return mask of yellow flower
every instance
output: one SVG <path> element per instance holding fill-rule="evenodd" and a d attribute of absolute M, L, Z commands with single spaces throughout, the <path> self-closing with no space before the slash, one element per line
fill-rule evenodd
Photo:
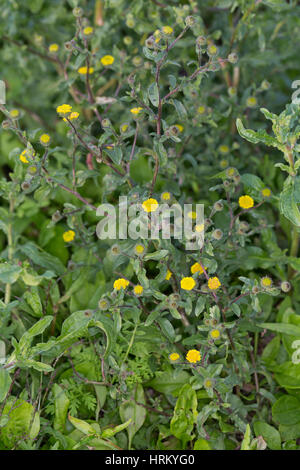
<path fill-rule="evenodd" d="M 143 292 L 143 287 L 140 285 L 136 285 L 134 288 L 134 293 L 137 295 L 141 295 Z"/>
<path fill-rule="evenodd" d="M 75 232 L 72 230 L 70 230 L 63 233 L 63 240 L 66 242 L 70 242 L 74 240 L 75 236 Z"/>
<path fill-rule="evenodd" d="M 172 273 L 168 268 L 165 278 L 165 280 L 169 280 L 171 278 L 172 274 Z"/>
<path fill-rule="evenodd" d="M 15 109 L 12 109 L 9 114 L 10 114 L 10 117 L 15 118 L 17 118 L 18 117 L 20 113 L 19 114 L 19 110 Z"/>
<path fill-rule="evenodd" d="M 135 250 L 136 254 L 140 255 L 144 253 L 145 249 L 145 247 L 143 245 L 139 244 L 135 246 Z"/>
<path fill-rule="evenodd" d="M 145 212 L 149 213 L 150 212 L 154 212 L 156 211 L 158 207 L 158 203 L 156 199 L 152 198 L 150 198 L 146 200 L 142 203 L 142 206 Z"/>
<path fill-rule="evenodd" d="M 194 211 L 189 211 L 191 212 L 187 212 L 189 213 L 187 214 L 190 219 L 196 219 L 197 215 L 198 214 Z"/>
<path fill-rule="evenodd" d="M 84 28 L 83 31 L 84 35 L 88 36 L 92 34 L 93 34 L 94 29 L 93 28 L 93 27 L 88 26 Z"/>
<path fill-rule="evenodd" d="M 114 57 L 110 55 L 107 55 L 103 56 L 100 60 L 102 64 L 102 65 L 106 66 L 111 65 L 113 64 L 115 59 L 114 58 Z"/>
<path fill-rule="evenodd" d="M 29 151 L 28 149 L 24 149 L 20 155 L 19 158 L 21 162 L 25 163 L 29 163 L 27 157 L 33 157 L 35 155 L 35 151 Z"/>
<path fill-rule="evenodd" d="M 210 290 L 214 290 L 218 289 L 221 285 L 221 284 L 218 277 L 212 277 L 214 278 L 209 278 L 208 282 L 208 286 Z"/>
<path fill-rule="evenodd" d="M 200 362 L 201 359 L 201 355 L 199 351 L 194 349 L 191 350 L 190 349 L 186 355 L 186 357 L 187 361 L 191 363 L 195 363 Z"/>
<path fill-rule="evenodd" d="M 244 195 L 239 198 L 239 206 L 244 209 L 249 209 L 253 207 L 254 203 L 254 202 L 253 198 L 248 195 Z"/>
<path fill-rule="evenodd" d="M 77 119 L 79 116 L 80 115 L 79 112 L 73 111 L 75 112 L 71 112 L 71 113 L 68 117 L 69 120 Z M 68 122 L 66 118 L 63 118 L 63 121 Z"/>
<path fill-rule="evenodd" d="M 188 291 L 192 290 L 195 286 L 196 284 L 195 280 L 191 277 L 186 277 L 181 280 L 181 288 L 184 290 L 188 290 Z"/>
<path fill-rule="evenodd" d="M 270 197 L 271 195 L 271 190 L 269 188 L 265 188 L 261 191 L 263 196 L 266 197 Z"/>
<path fill-rule="evenodd" d="M 205 106 L 201 105 L 200 105 L 197 110 L 198 114 L 200 114 L 200 115 L 204 114 L 206 109 Z"/>
<path fill-rule="evenodd" d="M 252 96 L 248 98 L 247 101 L 247 106 L 250 107 L 255 107 L 257 105 L 257 101 L 256 97 Z"/>
<path fill-rule="evenodd" d="M 59 45 L 55 43 L 52 44 L 48 46 L 50 47 L 48 49 L 50 53 L 53 53 L 58 51 L 59 49 Z"/>
<path fill-rule="evenodd" d="M 229 152 L 229 147 L 226 145 L 222 145 L 218 147 L 220 148 L 219 149 L 220 153 L 225 154 Z"/>
<path fill-rule="evenodd" d="M 220 161 L 220 167 L 222 168 L 226 168 L 228 165 L 228 161 L 224 159 Z"/>
<path fill-rule="evenodd" d="M 24 163 L 29 163 L 29 162 L 26 157 L 26 154 L 27 150 L 25 150 L 27 149 L 23 150 L 19 157 L 20 161 Z"/>
<path fill-rule="evenodd" d="M 200 224 L 202 225 L 196 225 L 195 228 L 196 232 L 200 233 L 204 231 L 204 224 Z"/>
<path fill-rule="evenodd" d="M 141 112 L 143 108 L 141 107 L 135 107 L 131 109 L 130 112 L 135 115 L 139 114 L 140 112 L 140 110 Z"/>
<path fill-rule="evenodd" d="M 173 28 L 169 26 L 166 26 L 162 27 L 162 29 L 163 33 L 167 35 L 171 35 L 173 32 Z"/>
<path fill-rule="evenodd" d="M 216 55 L 218 51 L 217 47 L 215 45 L 211 44 L 208 47 L 208 54 L 212 55 Z"/>
<path fill-rule="evenodd" d="M 180 357 L 178 353 L 172 353 L 169 355 L 169 359 L 172 361 L 175 361 L 179 359 L 179 357 Z"/>
<path fill-rule="evenodd" d="M 89 67 L 89 69 L 85 66 L 83 66 L 78 69 L 78 73 L 82 75 L 86 75 L 87 73 L 90 74 L 94 73 L 94 69 L 93 67 Z"/>
<path fill-rule="evenodd" d="M 129 281 L 123 278 L 116 279 L 113 285 L 114 289 L 119 290 L 122 288 L 123 289 L 127 289 L 125 288 L 129 285 Z"/>
<path fill-rule="evenodd" d="M 121 131 L 125 133 L 126 132 L 128 128 L 128 124 L 123 124 L 121 127 Z"/>
<path fill-rule="evenodd" d="M 175 128 L 176 126 L 179 131 L 180 132 L 181 132 L 185 129 L 184 128 L 183 126 L 179 124 L 175 124 Z"/>
<path fill-rule="evenodd" d="M 48 144 L 50 141 L 50 136 L 47 134 L 42 134 L 40 137 L 40 142 L 43 144 Z"/>
<path fill-rule="evenodd" d="M 171 196 L 172 195 L 168 192 L 165 192 L 161 194 L 161 199 L 165 201 L 166 201 L 170 200 Z"/>
<path fill-rule="evenodd" d="M 266 276 L 262 278 L 261 281 L 261 285 L 264 287 L 271 287 L 272 283 L 272 279 L 270 277 Z"/>
<path fill-rule="evenodd" d="M 218 329 L 214 329 L 212 330 L 211 330 L 210 334 L 211 338 L 215 340 L 219 339 L 220 335 L 220 331 Z"/>
<path fill-rule="evenodd" d="M 194 274 L 198 272 L 200 274 L 202 274 L 204 271 L 201 265 L 197 262 L 195 263 L 191 266 L 191 273 Z M 207 267 L 204 268 L 207 269 Z"/>
<path fill-rule="evenodd" d="M 65 104 L 58 106 L 56 109 L 57 113 L 60 114 L 67 114 L 71 113 L 72 109 L 72 106 L 67 104 Z"/>

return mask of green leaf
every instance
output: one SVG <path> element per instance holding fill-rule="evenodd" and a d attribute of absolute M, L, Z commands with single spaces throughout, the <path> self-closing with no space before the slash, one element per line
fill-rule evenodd
<path fill-rule="evenodd" d="M 295 325 L 293 325 L 286 323 L 261 323 L 257 325 L 261 328 L 269 329 L 269 330 L 294 336 L 299 336 L 300 338 L 300 327 Z"/>
<path fill-rule="evenodd" d="M 280 212 L 289 220 L 296 226 L 300 227 L 300 214 L 297 203 L 295 197 L 294 187 L 294 183 L 292 183 L 282 191 L 280 195 L 279 204 Z"/>
<path fill-rule="evenodd" d="M 44 317 L 36 323 L 27 331 L 23 334 L 20 340 L 19 345 L 21 350 L 25 350 L 30 346 L 31 342 L 34 337 L 43 333 L 53 320 L 52 316 L 49 315 Z"/>
<path fill-rule="evenodd" d="M 101 433 L 101 437 L 104 438 L 109 438 L 120 432 L 125 429 L 129 426 L 132 420 L 131 417 L 129 420 L 124 423 L 119 425 L 112 428 L 109 428 L 105 430 Z"/>
<path fill-rule="evenodd" d="M 206 440 L 201 438 L 196 440 L 194 446 L 194 450 L 213 450 L 213 449 L 209 441 Z"/>
<path fill-rule="evenodd" d="M 120 405 L 119 409 L 119 413 L 122 421 L 126 422 L 131 420 L 130 424 L 128 425 L 127 430 L 129 441 L 128 449 L 131 449 L 132 440 L 137 431 L 141 428 L 146 418 L 147 413 L 145 408 L 137 403 L 146 404 L 143 387 L 140 383 L 135 387 L 132 399 L 124 402 Z"/>
<path fill-rule="evenodd" d="M 284 395 L 275 402 L 272 408 L 272 415 L 274 420 L 280 424 L 287 425 L 292 425 L 296 424 L 300 422 L 300 401 L 295 397 L 288 395 Z"/>
<path fill-rule="evenodd" d="M 12 381 L 10 377 L 9 373 L 6 369 L 2 368 L 0 370 L 0 403 L 2 403 L 6 397 L 6 396 L 8 392 Z"/>
<path fill-rule="evenodd" d="M 170 429 L 173 435 L 179 439 L 183 441 L 183 445 L 185 446 L 187 442 L 193 440 L 194 436 L 192 433 L 194 425 L 196 422 L 198 413 L 197 412 L 197 397 L 195 391 L 190 384 L 186 384 L 181 388 L 175 407 L 173 417 L 170 424 Z"/>
<path fill-rule="evenodd" d="M 39 318 L 43 315 L 43 311 L 42 304 L 40 299 L 39 292 L 37 287 L 33 287 L 29 290 L 31 291 L 26 291 L 24 295 L 24 299 L 26 302 L 31 308 L 34 316 L 38 318 Z"/>
<path fill-rule="evenodd" d="M 161 393 L 170 394 L 177 396 L 179 392 L 183 385 L 189 381 L 190 375 L 186 371 L 174 370 L 175 371 L 161 372 L 157 372 L 155 378 L 150 381 L 147 385 L 148 385 L 156 390 Z"/>
<path fill-rule="evenodd" d="M 236 121 L 236 126 L 238 131 L 240 135 L 251 143 L 256 144 L 260 142 L 263 143 L 268 146 L 272 146 L 277 148 L 282 151 L 283 146 L 273 137 L 269 136 L 265 131 L 260 130 L 256 132 L 252 130 L 244 128 L 242 121 L 238 118 Z"/>
<path fill-rule="evenodd" d="M 264 422 L 258 421 L 256 422 L 255 422 L 253 426 L 256 437 L 261 436 L 262 436 L 265 441 L 266 442 L 268 447 L 272 450 L 280 450 L 281 448 L 281 439 L 280 434 L 277 429 L 276 429 L 272 426 Z"/>
<path fill-rule="evenodd" d="M 156 83 L 155 82 L 151 84 L 148 89 L 148 95 L 151 102 L 153 106 L 158 107 L 159 101 L 159 93 L 158 88 Z"/>
<path fill-rule="evenodd" d="M 13 397 L 5 406 L 3 412 L 3 416 L 8 416 L 9 419 L 6 425 L 1 428 L 1 439 L 6 447 L 11 448 L 19 442 L 33 439 L 38 435 L 40 428 L 40 422 L 39 415 L 31 404 L 21 399 L 17 400 Z"/>
<path fill-rule="evenodd" d="M 62 388 L 58 384 L 54 384 L 52 390 L 54 401 L 55 416 L 54 419 L 54 429 L 59 431 L 63 433 L 65 432 L 65 428 L 67 415 L 70 402 L 66 394 Z"/>
<path fill-rule="evenodd" d="M 20 250 L 30 259 L 36 264 L 52 271 L 60 275 L 65 272 L 65 268 L 59 259 L 55 257 L 44 251 L 39 247 L 32 242 L 29 242 L 24 245 L 20 246 Z"/>
<path fill-rule="evenodd" d="M 93 435 L 97 434 L 94 428 L 89 424 L 85 421 L 71 416 L 72 415 L 68 415 L 68 418 L 72 425 L 81 432 L 86 435 Z"/>
<path fill-rule="evenodd" d="M 250 426 L 248 423 L 246 427 L 246 432 L 245 432 L 243 440 L 241 444 L 241 450 L 250 450 L 250 446 L 251 432 Z"/>
<path fill-rule="evenodd" d="M 11 263 L 1 263 L 0 266 L 0 282 L 5 283 L 11 284 L 15 283 L 18 279 L 22 270 L 23 269 L 19 266 L 10 264 Z"/>

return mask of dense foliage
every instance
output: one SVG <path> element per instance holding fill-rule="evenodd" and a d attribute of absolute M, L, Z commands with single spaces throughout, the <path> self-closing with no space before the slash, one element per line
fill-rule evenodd
<path fill-rule="evenodd" d="M 26 0 L 1 0 L 1 77 L 6 86 L 6 104 L 1 104 L 0 221 L 0 449 L 115 449 L 196 449 L 300 449 L 300 357 L 299 274 L 300 180 L 297 174 L 299 163 L 300 110 L 291 84 L 299 77 L 300 6 L 296 0 Z M 103 202 L 118 206 L 120 196 L 126 196 L 129 205 L 140 202 L 147 217 L 151 215 L 149 199 L 156 204 L 204 204 L 205 222 L 195 230 L 206 234 L 202 249 L 186 250 L 184 241 L 173 238 L 100 240 L 95 231 L 100 219 L 95 210 Z"/>

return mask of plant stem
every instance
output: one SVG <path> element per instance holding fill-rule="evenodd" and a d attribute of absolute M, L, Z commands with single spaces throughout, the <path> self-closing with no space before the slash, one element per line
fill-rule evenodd
<path fill-rule="evenodd" d="M 292 232 L 292 238 L 290 252 L 290 256 L 293 257 L 297 257 L 299 245 L 299 234 L 296 227 L 294 225 Z M 291 279 L 294 273 L 294 271 L 292 267 L 290 265 L 288 268 L 288 278 Z"/>
<path fill-rule="evenodd" d="M 10 200 L 9 213 L 10 211 L 10 220 L 7 229 L 7 235 L 8 255 L 8 261 L 12 261 L 13 255 L 13 242 L 12 227 L 12 223 L 11 218 L 13 213 L 14 207 L 14 201 L 12 197 Z M 10 303 L 11 295 L 11 283 L 7 283 L 5 289 L 5 304 L 9 304 Z"/>

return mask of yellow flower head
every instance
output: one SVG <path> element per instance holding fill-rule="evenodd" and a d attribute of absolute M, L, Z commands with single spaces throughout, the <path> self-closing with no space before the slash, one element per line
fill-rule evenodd
<path fill-rule="evenodd" d="M 163 192 L 161 195 L 161 199 L 165 201 L 169 201 L 171 198 L 171 193 L 167 192 Z"/>
<path fill-rule="evenodd" d="M 188 290 L 188 291 L 192 290 L 195 286 L 196 284 L 195 280 L 191 277 L 186 277 L 181 280 L 181 288 L 184 290 Z"/>
<path fill-rule="evenodd" d="M 29 160 L 26 158 L 29 157 L 29 158 L 35 155 L 34 149 L 33 151 L 29 151 L 28 149 L 24 149 L 20 155 L 19 158 L 22 163 L 29 163 Z"/>
<path fill-rule="evenodd" d="M 204 224 L 200 224 L 202 225 L 196 225 L 195 228 L 196 232 L 200 233 L 204 231 Z"/>
<path fill-rule="evenodd" d="M 78 69 L 78 73 L 82 75 L 90 74 L 94 73 L 94 69 L 93 67 L 89 67 L 89 69 L 85 66 L 83 66 Z"/>
<path fill-rule="evenodd" d="M 182 132 L 184 129 L 184 127 L 183 126 L 179 124 L 175 124 L 175 127 L 180 131 L 178 132 Z"/>
<path fill-rule="evenodd" d="M 239 206 L 244 209 L 249 209 L 253 207 L 254 203 L 254 201 L 252 197 L 248 195 L 244 195 L 239 198 Z"/>
<path fill-rule="evenodd" d="M 186 358 L 189 363 L 195 363 L 200 362 L 201 358 L 201 355 L 199 351 L 194 349 L 190 350 L 189 350 L 186 355 Z"/>
<path fill-rule="evenodd" d="M 193 274 L 197 273 L 202 274 L 204 271 L 201 265 L 198 262 L 194 263 L 191 267 L 191 273 Z M 207 267 L 204 268 L 207 269 Z"/>
<path fill-rule="evenodd" d="M 222 168 L 226 168 L 228 165 L 228 161 L 224 159 L 220 161 L 220 167 Z"/>
<path fill-rule="evenodd" d="M 218 147 L 220 148 L 219 149 L 220 153 L 225 154 L 229 152 L 229 147 L 226 145 L 222 145 Z"/>
<path fill-rule="evenodd" d="M 123 278 L 116 279 L 113 285 L 114 289 L 119 290 L 122 288 L 123 289 L 127 289 L 125 288 L 129 285 L 129 281 Z"/>
<path fill-rule="evenodd" d="M 264 188 L 261 192 L 264 198 L 265 197 L 270 197 L 271 195 L 271 190 L 268 188 Z"/>
<path fill-rule="evenodd" d="M 255 107 L 257 105 L 257 101 L 256 97 L 252 96 L 248 98 L 247 101 L 247 106 L 250 107 Z"/>
<path fill-rule="evenodd" d="M 171 35 L 173 32 L 173 28 L 169 26 L 166 26 L 162 27 L 162 29 L 163 33 L 167 35 Z"/>
<path fill-rule="evenodd" d="M 271 287 L 272 283 L 272 279 L 270 277 L 266 276 L 262 278 L 261 281 L 261 285 L 264 287 Z"/>
<path fill-rule="evenodd" d="M 72 109 L 72 106 L 67 104 L 65 104 L 58 106 L 56 109 L 57 113 L 60 114 L 66 115 L 70 113 L 71 113 Z"/>
<path fill-rule="evenodd" d="M 110 55 L 107 55 L 103 56 L 100 60 L 102 64 L 102 65 L 107 66 L 111 65 L 113 64 L 115 59 L 114 58 L 114 57 Z"/>
<path fill-rule="evenodd" d="M 139 244 L 135 246 L 135 250 L 136 254 L 140 255 L 144 253 L 145 249 L 145 247 L 143 245 Z"/>
<path fill-rule="evenodd" d="M 191 212 L 187 212 L 189 213 L 187 214 L 189 218 L 194 220 L 195 218 L 196 220 L 197 214 L 195 211 L 189 211 Z"/>
<path fill-rule="evenodd" d="M 128 127 L 128 124 L 123 124 L 121 127 L 121 132 L 125 133 L 128 129 L 129 125 Z"/>
<path fill-rule="evenodd" d="M 138 115 L 143 108 L 141 107 L 135 107 L 131 109 L 130 112 L 135 115 Z"/>
<path fill-rule="evenodd" d="M 134 287 L 134 291 L 135 295 L 142 295 L 144 289 L 143 288 L 141 285 L 137 285 Z"/>
<path fill-rule="evenodd" d="M 26 150 L 27 149 L 23 150 L 19 157 L 19 158 L 22 163 L 27 163 L 25 164 L 29 163 L 29 162 L 26 157 Z"/>
<path fill-rule="evenodd" d="M 18 118 L 18 117 L 20 113 L 18 109 L 12 109 L 9 114 L 10 114 L 10 117 L 15 119 Z"/>
<path fill-rule="evenodd" d="M 220 338 L 220 331 L 218 329 L 214 329 L 210 331 L 210 335 L 213 340 L 216 340 Z"/>
<path fill-rule="evenodd" d="M 158 207 L 158 203 L 156 199 L 152 198 L 150 198 L 146 200 L 142 203 L 143 210 L 148 213 L 150 212 L 154 212 L 156 211 Z"/>
<path fill-rule="evenodd" d="M 50 53 L 54 53 L 58 51 L 59 49 L 59 45 L 55 43 L 52 44 L 48 46 L 50 47 L 48 49 Z"/>
<path fill-rule="evenodd" d="M 207 49 L 208 50 L 208 54 L 211 55 L 216 55 L 218 53 L 218 49 L 214 44 L 210 44 Z"/>
<path fill-rule="evenodd" d="M 172 274 L 172 273 L 168 268 L 165 278 L 165 280 L 169 280 L 171 278 Z"/>
<path fill-rule="evenodd" d="M 214 278 L 209 278 L 208 283 L 208 287 L 210 290 L 214 290 L 218 289 L 221 285 L 221 284 L 218 277 L 212 277 Z"/>
<path fill-rule="evenodd" d="M 198 114 L 200 114 L 200 115 L 204 114 L 206 109 L 205 106 L 201 105 L 200 105 L 197 110 Z"/>
<path fill-rule="evenodd" d="M 63 240 L 66 242 L 70 242 L 74 240 L 75 236 L 75 232 L 72 230 L 70 230 L 63 233 Z"/>
<path fill-rule="evenodd" d="M 50 141 L 50 136 L 47 134 L 42 134 L 40 137 L 40 142 L 43 144 L 48 144 Z"/>
<path fill-rule="evenodd" d="M 74 111 L 73 113 L 72 111 L 68 117 L 69 120 L 79 119 L 78 118 L 80 114 L 79 113 L 79 112 Z M 63 118 L 63 121 L 68 122 L 66 118 Z"/>
<path fill-rule="evenodd" d="M 172 361 L 175 361 L 179 359 L 179 357 L 180 357 L 178 353 L 172 353 L 169 355 L 169 359 Z"/>
<path fill-rule="evenodd" d="M 84 28 L 83 31 L 83 32 L 85 36 L 89 36 L 89 35 L 93 34 L 94 29 L 93 28 L 93 27 L 88 26 Z"/>

